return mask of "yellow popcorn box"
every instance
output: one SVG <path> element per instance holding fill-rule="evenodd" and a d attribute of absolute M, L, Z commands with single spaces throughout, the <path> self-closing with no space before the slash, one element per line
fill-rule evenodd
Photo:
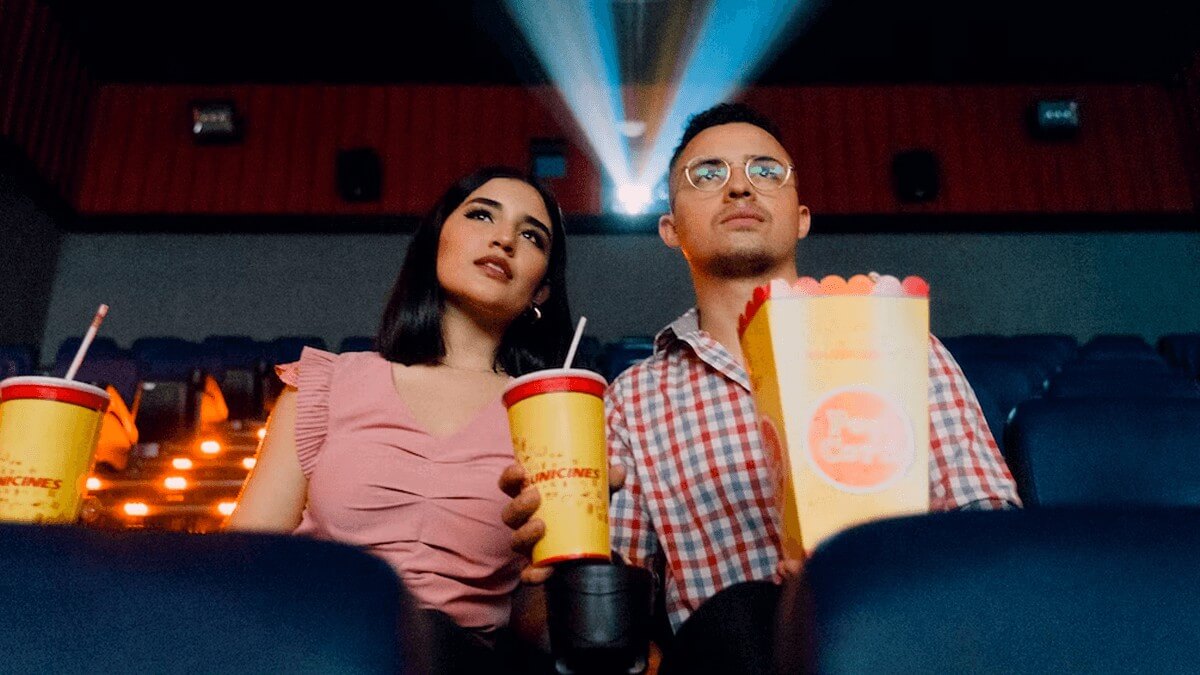
<path fill-rule="evenodd" d="M 786 558 L 804 559 L 823 539 L 852 526 L 879 518 L 928 512 L 929 505 L 929 444 L 928 377 L 929 343 L 928 284 L 918 277 L 873 279 L 860 275 L 847 280 L 832 275 L 819 281 L 805 277 L 791 285 L 779 279 L 757 289 L 740 319 L 739 334 L 757 408 L 764 445 L 773 468 L 780 511 L 782 547 Z"/>

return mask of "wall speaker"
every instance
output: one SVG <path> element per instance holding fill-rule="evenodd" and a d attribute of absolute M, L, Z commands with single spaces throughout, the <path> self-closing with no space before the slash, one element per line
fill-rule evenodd
<path fill-rule="evenodd" d="M 348 202 L 368 202 L 377 201 L 381 198 L 382 176 L 382 168 L 380 158 L 374 149 L 367 147 L 339 150 L 336 157 L 336 183 L 338 192 L 342 199 Z"/>
<path fill-rule="evenodd" d="M 892 166 L 893 184 L 897 199 L 904 203 L 920 203 L 932 201 L 939 195 L 939 169 L 936 157 L 930 150 L 915 149 L 899 152 L 894 156 Z"/>
<path fill-rule="evenodd" d="M 566 142 L 560 139 L 549 139 L 540 138 L 531 140 L 530 147 L 530 172 L 534 177 L 542 180 L 553 179 L 561 179 L 566 177 L 568 168 L 566 155 L 567 151 Z"/>

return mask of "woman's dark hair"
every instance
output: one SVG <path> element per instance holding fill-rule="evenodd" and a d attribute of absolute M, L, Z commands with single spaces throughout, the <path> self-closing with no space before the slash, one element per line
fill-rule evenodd
<path fill-rule="evenodd" d="M 442 327 L 444 294 L 437 277 L 437 260 L 441 232 L 446 219 L 476 190 L 493 179 L 503 178 L 523 181 L 538 191 L 549 215 L 552 233 L 547 271 L 543 284 L 549 288 L 549 298 L 540 306 L 541 318 L 528 311 L 518 316 L 507 329 L 498 348 L 494 365 L 514 376 L 549 367 L 557 367 L 565 356 L 572 329 L 566 287 L 566 258 L 563 216 L 557 201 L 547 188 L 526 173 L 507 167 L 488 167 L 473 172 L 452 185 L 419 224 L 385 308 L 376 339 L 379 352 L 385 359 L 407 365 L 440 363 L 445 355 Z"/>

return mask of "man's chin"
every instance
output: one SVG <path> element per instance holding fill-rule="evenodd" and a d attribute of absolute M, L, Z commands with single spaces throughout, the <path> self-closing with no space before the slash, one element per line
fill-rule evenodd
<path fill-rule="evenodd" d="M 705 267 L 710 274 L 717 277 L 728 279 L 736 279 L 761 277 L 777 267 L 781 262 L 764 250 L 740 250 L 720 254 L 709 260 Z"/>

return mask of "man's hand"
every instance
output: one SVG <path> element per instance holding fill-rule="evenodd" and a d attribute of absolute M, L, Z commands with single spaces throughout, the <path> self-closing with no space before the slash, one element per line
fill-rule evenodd
<path fill-rule="evenodd" d="M 804 561 L 796 559 L 783 559 L 778 563 L 777 572 L 784 582 L 799 576 L 803 567 Z"/>
<path fill-rule="evenodd" d="M 499 481 L 499 488 L 512 499 L 502 511 L 502 521 L 514 531 L 511 541 L 512 551 L 531 559 L 533 547 L 545 535 L 545 525 L 541 519 L 532 517 L 540 504 L 540 495 L 535 485 L 529 484 L 523 467 L 517 462 L 504 469 Z M 552 568 L 541 568 L 528 565 L 521 571 L 521 580 L 527 584 L 542 584 L 551 576 Z M 609 467 L 609 481 L 610 493 L 623 486 L 626 476 L 624 465 L 616 464 Z"/>

